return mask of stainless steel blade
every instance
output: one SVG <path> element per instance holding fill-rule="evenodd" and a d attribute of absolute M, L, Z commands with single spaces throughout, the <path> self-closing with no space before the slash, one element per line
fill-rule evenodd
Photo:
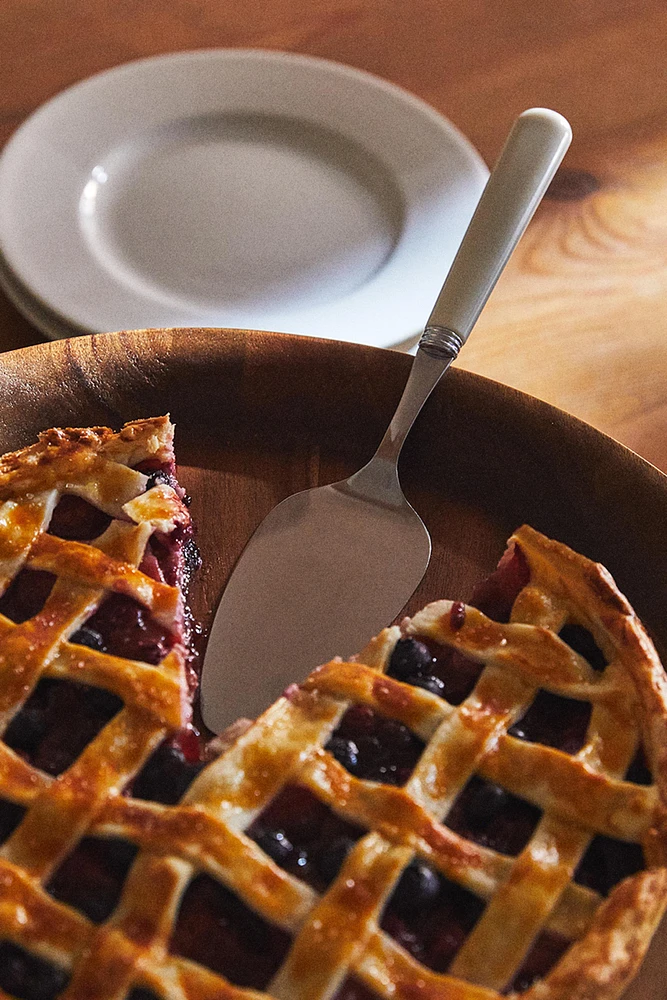
<path fill-rule="evenodd" d="M 226 587 L 212 628 L 202 683 L 202 709 L 207 726 L 218 732 L 241 715 L 256 716 L 291 682 L 303 679 L 313 666 L 339 655 L 351 655 L 400 612 L 422 577 L 430 558 L 431 540 L 421 520 L 408 503 L 384 504 L 352 493 L 346 482 L 293 495 L 273 509 L 254 533 Z"/>

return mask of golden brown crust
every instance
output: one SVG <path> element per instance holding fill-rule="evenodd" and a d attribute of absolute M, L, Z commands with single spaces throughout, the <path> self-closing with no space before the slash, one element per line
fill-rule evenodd
<path fill-rule="evenodd" d="M 402 626 L 403 634 L 433 638 L 487 665 L 472 695 L 457 709 L 425 691 L 376 675 L 387 662 L 398 635 L 389 629 L 367 648 L 374 667 L 335 661 L 316 670 L 301 688 L 314 698 L 327 699 L 342 710 L 351 702 L 365 704 L 405 723 L 428 744 L 408 784 L 401 790 L 359 781 L 319 749 L 303 755 L 297 779 L 348 820 L 373 830 L 352 852 L 336 883 L 302 927 L 296 944 L 270 990 L 272 996 L 300 999 L 324 995 L 327 976 L 340 979 L 340 967 L 353 971 L 381 996 L 489 1000 L 507 986 L 540 930 L 555 931 L 575 942 L 551 973 L 527 994 L 536 1000 L 613 1000 L 635 973 L 666 903 L 664 772 L 660 773 L 665 743 L 664 684 L 658 658 L 639 620 L 605 569 L 525 527 L 511 541 L 520 546 L 530 566 L 530 581 L 516 600 L 510 625 L 500 625 L 467 607 L 463 626 L 451 624 L 451 602 L 436 602 Z M 485 911 L 444 976 L 425 969 L 377 929 L 387 894 L 414 851 L 450 878 L 488 901 Z M 439 822 L 472 773 L 488 777 L 542 808 L 543 816 L 529 844 L 515 860 L 460 839 Z M 575 757 L 507 736 L 507 729 L 525 711 L 540 686 L 558 694 L 590 700 L 593 708 L 589 739 Z M 651 869 L 621 883 L 605 904 L 595 892 L 571 882 L 575 867 L 595 833 L 642 842 Z M 275 737 L 275 717 L 267 735 L 263 719 L 217 765 L 243 774 L 253 747 L 269 745 L 291 777 L 262 788 L 261 801 L 268 802 L 285 780 L 295 781 L 293 750 Z M 601 675 L 557 637 L 566 620 L 589 627 L 610 663 Z M 638 786 L 622 780 L 640 740 L 647 744 L 656 779 L 654 786 Z M 351 935 L 329 936 L 324 950 L 316 928 L 347 926 L 348 906 L 356 912 Z M 348 883 L 364 886 L 364 907 L 335 891 Z M 307 701 L 291 698 L 289 711 L 297 704 L 300 720 L 316 718 Z M 320 746 L 334 722 L 323 722 Z"/>
<path fill-rule="evenodd" d="M 667 906 L 667 872 L 664 868 L 640 873 L 618 885 L 600 908 L 586 935 L 572 946 L 555 968 L 545 979 L 522 994 L 525 1000 L 559 1000 L 566 997 L 572 1000 L 616 1000 L 639 969 L 649 943 Z"/>
<path fill-rule="evenodd" d="M 159 463 L 171 460 L 173 428 L 166 416 L 127 424 L 118 434 L 106 428 L 52 430 L 44 433 L 37 444 L 0 458 L 0 585 L 3 590 L 24 565 L 54 573 L 57 578 L 41 612 L 19 625 L 0 614 L 0 724 L 2 733 L 43 676 L 87 683 L 120 696 L 124 706 L 57 780 L 34 768 L 0 740 L 0 798 L 24 807 L 27 813 L 0 849 L 0 939 L 11 941 L 68 968 L 88 949 L 97 948 L 98 931 L 85 917 L 55 901 L 43 888 L 51 873 L 89 830 L 103 826 L 111 803 L 131 804 L 119 795 L 164 736 L 186 724 L 190 710 L 184 648 L 177 643 L 158 667 L 97 652 L 67 641 L 111 590 L 130 595 L 170 628 L 180 621 L 182 598 L 177 588 L 157 581 L 137 570 L 153 530 L 169 531 L 188 522 L 189 515 L 173 489 L 163 484 L 145 493 L 147 478 L 130 467 L 150 457 Z M 78 494 L 115 517 L 105 532 L 90 543 L 72 542 L 47 534 L 50 518 L 62 493 Z"/>
<path fill-rule="evenodd" d="M 0 457 L 0 499 L 17 498 L 31 492 L 38 492 L 62 486 L 69 476 L 73 481 L 81 480 L 88 469 L 91 479 L 97 477 L 106 460 L 124 466 L 133 466 L 150 457 L 162 462 L 173 460 L 173 428 L 168 415 L 126 423 L 119 433 L 107 427 L 73 428 L 51 428 L 41 433 L 36 443 Z"/>

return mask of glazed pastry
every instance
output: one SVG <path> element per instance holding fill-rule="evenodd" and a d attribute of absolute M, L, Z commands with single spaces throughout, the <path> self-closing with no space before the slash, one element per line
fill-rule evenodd
<path fill-rule="evenodd" d="M 635 972 L 667 902 L 665 811 L 666 702 L 664 672 L 643 627 L 605 569 L 525 526 L 514 535 L 497 571 L 466 604 L 441 600 L 375 638 L 353 662 L 331 661 L 291 688 L 260 718 L 206 744 L 191 721 L 196 682 L 183 594 L 197 558 L 186 499 L 176 480 L 169 421 L 161 418 L 127 424 L 118 435 L 105 428 L 46 431 L 38 444 L 0 459 L 0 694 L 4 735 L 0 747 L 0 992 L 23 1000 L 214 1000 L 373 1000 L 486 1000 L 519 993 L 531 1000 L 612 1000 Z"/>

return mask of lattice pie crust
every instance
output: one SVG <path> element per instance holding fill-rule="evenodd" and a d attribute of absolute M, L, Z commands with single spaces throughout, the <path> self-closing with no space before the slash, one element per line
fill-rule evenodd
<path fill-rule="evenodd" d="M 70 972 L 66 1000 L 117 1000 L 139 986 L 170 1000 L 252 1000 L 267 995 L 280 1000 L 318 1000 L 331 997 L 350 973 L 386 1000 L 493 1000 L 506 988 L 540 930 L 549 928 L 573 942 L 546 978 L 521 995 L 528 1000 L 615 998 L 636 970 L 667 901 L 665 810 L 667 703 L 664 672 L 645 630 L 606 570 L 525 526 L 513 536 L 530 568 L 530 579 L 514 602 L 510 624 L 498 624 L 474 608 L 440 601 L 372 640 L 356 661 L 326 663 L 281 698 L 196 778 L 179 805 L 170 807 L 121 794 L 163 738 L 188 722 L 189 711 L 184 649 L 177 643 L 157 667 L 86 649 L 67 641 L 111 590 L 131 595 L 166 626 L 175 627 L 183 613 L 180 592 L 138 571 L 147 540 L 155 530 L 169 532 L 187 513 L 171 487 L 161 484 L 145 492 L 146 477 L 131 468 L 147 458 L 170 458 L 172 426 L 163 418 L 127 424 L 118 435 L 104 428 L 47 431 L 36 446 L 0 459 L 0 586 L 4 589 L 24 565 L 54 573 L 58 579 L 42 611 L 19 626 L 0 615 L 0 718 L 4 730 L 42 677 L 73 679 L 117 694 L 125 705 L 65 772 L 53 780 L 0 741 L 0 797 L 28 810 L 0 851 L 0 936 Z M 202 872 L 221 882 L 261 916 L 294 936 L 292 946 L 265 994 L 235 987 L 214 972 L 168 950 L 181 898 L 194 876 Z M 379 927 L 383 909 L 403 871 L 415 856 L 487 903 L 446 974 L 427 970 Z M 302 784 L 339 815 L 367 831 L 349 853 L 339 874 L 323 896 L 280 867 L 244 832 L 287 784 Z M 355 778 L 324 747 L 350 704 L 365 705 L 408 726 L 427 746 L 403 788 Z M 114 914 L 100 926 L 49 895 L 43 887 L 61 860 L 89 835 L 125 838 L 140 848 Z M 511 858 L 462 838 L 442 823 L 457 796 L 474 773 L 541 808 L 543 816 L 520 855 Z M 470 695 L 456 707 L 431 692 L 383 675 L 400 636 L 425 636 L 486 665 Z M 585 745 L 574 755 L 516 738 L 506 732 L 531 703 L 539 689 L 593 704 Z M 595 833 L 642 844 L 647 868 L 619 884 L 606 899 L 572 880 L 573 872 Z M 46 534 L 53 509 L 64 491 L 81 496 L 114 518 L 102 536 L 87 545 Z M 589 629 L 609 664 L 599 673 L 557 636 L 566 621 Z M 641 741 L 654 781 L 640 786 L 623 779 Z"/>

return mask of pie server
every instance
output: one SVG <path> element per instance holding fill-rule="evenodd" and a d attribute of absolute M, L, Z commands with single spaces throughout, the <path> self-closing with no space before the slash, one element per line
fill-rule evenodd
<path fill-rule="evenodd" d="M 215 616 L 205 656 L 202 683 L 202 715 L 207 726 L 217 733 L 241 716 L 256 717 L 288 685 L 335 655 L 350 656 L 397 616 L 421 580 L 430 560 L 431 542 L 426 526 L 402 494 L 396 465 L 403 443 L 424 403 L 465 342 L 504 267 L 531 218 L 572 139 L 568 121 L 553 111 L 538 108 L 525 111 L 516 121 L 484 191 L 423 333 L 402 398 L 376 454 L 362 469 L 344 481 L 298 493 L 279 503 L 263 520 L 250 539 L 230 577 Z"/>

